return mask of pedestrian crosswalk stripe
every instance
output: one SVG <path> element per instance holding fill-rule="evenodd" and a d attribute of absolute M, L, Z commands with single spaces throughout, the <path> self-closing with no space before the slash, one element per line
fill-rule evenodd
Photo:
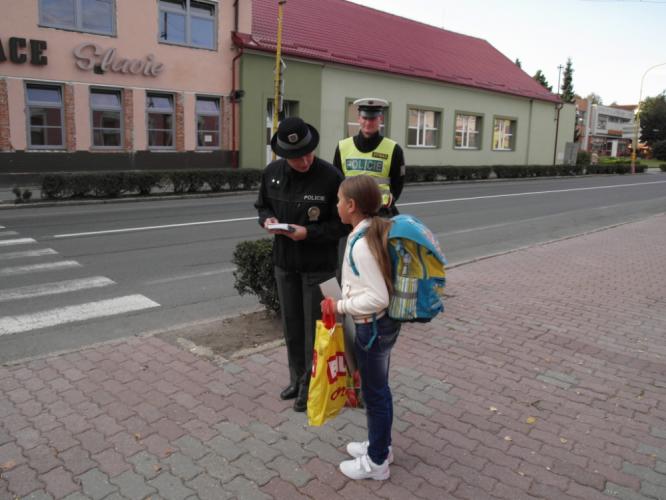
<path fill-rule="evenodd" d="M 86 278 L 61 281 L 21 287 L 0 291 L 0 302 L 38 297 L 42 296 L 59 294 L 94 288 L 98 288 L 115 284 L 114 280 L 105 277 L 99 276 Z"/>
<path fill-rule="evenodd" d="M 15 236 L 19 234 L 15 231 L 0 231 L 0 237 L 11 236 Z"/>
<path fill-rule="evenodd" d="M 33 243 L 37 243 L 34 239 L 30 238 L 17 238 L 19 239 L 1 240 L 0 241 L 0 247 L 4 246 L 17 245 Z"/>
<path fill-rule="evenodd" d="M 35 250 L 14 252 L 0 253 L 0 261 L 5 260 L 38 257 L 48 255 L 53 255 L 58 253 L 55 250 L 50 248 L 42 249 Z"/>
<path fill-rule="evenodd" d="M 159 304 L 140 294 L 135 294 L 116 298 L 63 307 L 24 315 L 0 317 L 0 336 L 14 334 L 38 329 L 66 324 L 89 319 L 106 317 L 152 308 L 159 307 Z"/>
<path fill-rule="evenodd" d="M 7 276 L 21 274 L 25 274 L 33 272 L 52 271 L 75 267 L 81 267 L 81 264 L 76 261 L 70 260 L 57 262 L 36 264 L 30 265 L 0 268 L 0 276 Z"/>

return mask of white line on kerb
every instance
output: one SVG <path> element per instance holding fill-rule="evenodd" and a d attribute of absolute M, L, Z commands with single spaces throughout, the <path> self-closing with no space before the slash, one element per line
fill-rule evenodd
<path fill-rule="evenodd" d="M 128 228 L 100 231 L 77 233 L 61 234 L 52 236 L 55 238 L 61 238 L 97 235 L 118 233 L 162 229 L 191 226 L 235 222 L 257 220 L 256 216 L 250 217 L 229 219 L 184 223 L 155 226 L 151 226 Z"/>
<path fill-rule="evenodd" d="M 57 254 L 57 252 L 53 249 L 48 248 L 46 249 L 42 249 L 27 251 L 14 252 L 0 253 L 0 260 L 5 260 L 26 258 L 30 258 Z"/>
<path fill-rule="evenodd" d="M 29 238 L 18 238 L 20 239 L 0 240 L 0 247 L 4 246 L 17 245 L 32 243 L 36 243 L 35 239 Z"/>
<path fill-rule="evenodd" d="M 57 270 L 75 267 L 81 267 L 81 264 L 76 261 L 70 260 L 66 261 L 63 261 L 51 263 L 46 263 L 22 266 L 0 268 L 0 276 L 6 276 L 30 273 L 33 272 L 39 272 Z"/>
<path fill-rule="evenodd" d="M 140 294 L 135 294 L 116 298 L 53 309 L 31 314 L 0 318 L 0 336 L 13 334 L 43 328 L 96 318 L 106 317 L 160 306 L 161 305 Z"/>
<path fill-rule="evenodd" d="M 93 277 L 40 284 L 8 289 L 0 292 L 0 302 L 59 294 L 94 288 L 98 288 L 115 284 L 113 280 L 100 276 L 98 277 Z"/>
<path fill-rule="evenodd" d="M 512 197 L 535 195 L 580 191 L 604 189 L 612 189 L 665 183 L 666 181 L 651 181 L 653 182 L 636 183 L 608 186 L 602 186 L 556 190 L 537 191 L 531 192 L 518 193 L 484 196 L 461 198 L 448 199 L 396 204 L 399 207 L 430 204 L 485 199 Z"/>

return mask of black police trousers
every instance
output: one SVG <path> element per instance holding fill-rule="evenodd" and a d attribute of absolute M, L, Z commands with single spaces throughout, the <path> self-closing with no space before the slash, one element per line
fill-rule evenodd
<path fill-rule="evenodd" d="M 275 265 L 275 275 L 279 300 L 281 308 L 281 315 L 284 337 L 286 343 L 291 384 L 309 385 L 312 365 L 316 320 L 321 318 L 321 310 L 320 303 L 324 299 L 319 288 L 319 284 L 335 276 L 335 271 L 325 272 L 297 272 L 287 271 Z"/>

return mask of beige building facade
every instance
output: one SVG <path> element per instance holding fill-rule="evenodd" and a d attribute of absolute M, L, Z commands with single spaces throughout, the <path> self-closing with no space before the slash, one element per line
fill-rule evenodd
<path fill-rule="evenodd" d="M 13 2 L 0 19 L 0 174 L 11 172 L 35 173 L 54 171 L 230 166 L 232 162 L 237 122 L 234 94 L 235 56 L 231 32 L 251 30 L 250 1 L 182 0 L 100 0 L 93 2 L 78 0 L 23 0 Z"/>

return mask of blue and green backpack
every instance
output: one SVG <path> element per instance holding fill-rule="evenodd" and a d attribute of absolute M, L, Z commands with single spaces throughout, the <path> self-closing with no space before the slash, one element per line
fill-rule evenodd
<path fill-rule="evenodd" d="M 388 314 L 394 320 L 405 322 L 428 322 L 444 310 L 443 296 L 446 280 L 445 266 L 447 262 L 437 240 L 431 231 L 418 218 L 408 215 L 398 215 L 390 219 L 392 223 L 388 236 L 389 255 L 391 261 L 393 289 L 390 299 Z M 355 275 L 359 276 L 352 254 L 356 241 L 364 235 L 364 230 L 355 235 L 350 244 L 349 260 L 351 268 Z"/>

